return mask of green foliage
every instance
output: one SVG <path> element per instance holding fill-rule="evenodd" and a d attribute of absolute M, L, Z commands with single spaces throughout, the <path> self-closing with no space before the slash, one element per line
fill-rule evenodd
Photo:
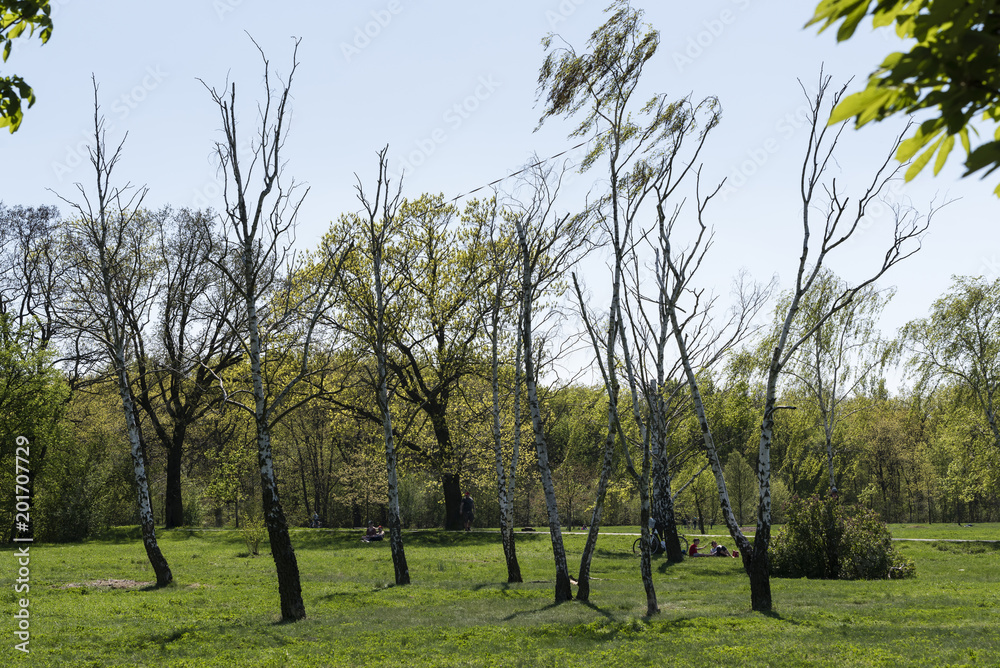
<path fill-rule="evenodd" d="M 65 542 L 101 535 L 113 526 L 137 522 L 134 475 L 119 400 L 110 385 L 92 387 L 88 392 L 77 392 L 66 409 L 65 422 L 60 425 L 61 437 L 50 444 L 47 450 L 45 464 L 36 481 L 37 497 L 35 501 L 37 538 L 44 541 Z M 105 394 L 97 390 L 108 390 L 111 395 Z"/>
<path fill-rule="evenodd" d="M 787 508 L 787 522 L 778 532 L 770 547 L 772 573 L 777 577 L 802 577 L 824 579 L 865 580 L 915 576 L 915 568 L 912 562 L 901 557 L 893 547 L 891 534 L 886 524 L 870 509 L 843 505 L 837 497 L 795 499 Z"/>
<path fill-rule="evenodd" d="M 38 29 L 42 43 L 46 43 L 51 35 L 52 27 L 50 2 L 46 0 L 3 0 L 0 4 L 0 43 L 3 49 L 3 62 L 7 61 L 13 45 L 12 40 L 22 36 L 26 29 L 31 36 Z M 18 75 L 0 77 L 0 127 L 8 126 L 11 133 L 17 130 L 23 118 L 22 100 L 27 100 L 29 108 L 35 103 L 35 96 L 30 86 Z"/>
<path fill-rule="evenodd" d="M 548 34 L 541 43 L 548 53 L 538 75 L 538 97 L 544 97 L 543 112 L 539 125 L 552 116 L 572 117 L 583 111 L 583 119 L 571 135 L 584 137 L 594 134 L 591 150 L 583 160 L 580 169 L 585 172 L 603 155 L 610 155 L 613 162 L 625 156 L 638 154 L 641 146 L 648 152 L 645 158 L 635 160 L 627 169 L 623 164 L 615 168 L 616 186 L 624 194 L 635 195 L 647 187 L 659 168 L 658 163 L 671 153 L 687 135 L 698 131 L 703 138 L 720 121 L 721 107 L 716 97 L 709 97 L 695 105 L 687 98 L 670 102 L 663 93 L 650 98 L 634 115 L 629 111 L 631 95 L 636 91 L 645 64 L 656 52 L 660 39 L 659 31 L 642 22 L 643 11 L 632 7 L 628 0 L 617 0 L 606 9 L 609 19 L 591 34 L 585 53 L 577 53 L 572 47 L 554 48 L 555 35 Z M 637 122 L 638 117 L 644 117 L 645 123 Z"/>
<path fill-rule="evenodd" d="M 259 556 L 260 552 L 260 546 L 267 534 L 266 526 L 262 515 L 258 512 L 251 512 L 244 517 L 241 523 L 240 534 L 247 548 L 248 554 L 254 557 Z"/>
<path fill-rule="evenodd" d="M 972 405 L 976 405 L 988 424 L 996 446 L 1000 449 L 1000 428 L 996 408 L 1000 401 L 1000 278 L 991 282 L 981 277 L 955 277 L 953 286 L 947 294 L 935 301 L 928 318 L 915 320 L 907 325 L 903 332 L 904 338 L 915 353 L 910 365 L 917 370 L 923 382 L 945 378 L 958 384 Z"/>
<path fill-rule="evenodd" d="M 757 474 L 740 453 L 734 451 L 728 455 L 724 469 L 724 473 L 728 488 L 731 506 L 739 524 L 743 525 L 753 521 L 756 515 L 757 504 L 759 496 L 759 490 Z"/>
<path fill-rule="evenodd" d="M 831 124 L 853 118 L 859 127 L 872 120 L 880 120 L 896 114 L 911 114 L 923 110 L 934 110 L 936 115 L 920 124 L 913 133 L 898 149 L 897 158 L 903 162 L 914 159 L 905 176 L 909 181 L 934 158 L 934 174 L 939 173 L 959 137 L 966 154 L 966 176 L 985 168 L 988 175 L 1000 166 L 1000 126 L 992 134 L 992 138 L 972 148 L 972 138 L 981 136 L 975 126 L 976 119 L 995 126 L 1000 118 L 1000 68 L 997 58 L 1000 42 L 1000 3 L 995 0 L 973 2 L 951 0 L 821 0 L 809 25 L 823 22 L 820 31 L 842 21 L 837 33 L 838 42 L 849 39 L 865 16 L 871 15 L 874 28 L 895 24 L 899 38 L 913 41 L 910 51 L 891 53 L 869 78 L 866 89 L 845 98 L 833 113 Z M 1000 185 L 994 192 L 1000 197 Z"/>
<path fill-rule="evenodd" d="M 68 389 L 60 376 L 51 366 L 52 352 L 41 347 L 35 331 L 30 327 L 16 327 L 8 313 L 0 313 L 0 484 L 10 492 L 0 500 L 0 536 L 8 536 L 14 521 L 15 505 L 15 478 L 17 474 L 29 475 L 35 484 L 26 486 L 36 501 L 40 490 L 45 489 L 37 477 L 45 470 L 47 452 L 57 447 L 65 435 L 61 423 Z M 27 458 L 23 452 L 16 452 L 18 436 L 26 440 Z M 40 515 L 34 513 L 33 527 L 37 533 Z M 19 471 L 15 465 L 17 455 L 22 457 Z"/>

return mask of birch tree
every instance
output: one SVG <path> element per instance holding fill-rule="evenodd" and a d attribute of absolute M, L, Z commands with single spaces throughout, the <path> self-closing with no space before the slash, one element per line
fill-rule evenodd
<path fill-rule="evenodd" d="M 400 216 L 401 184 L 393 188 L 388 171 L 388 146 L 378 152 L 378 173 L 373 191 L 365 189 L 359 177 L 356 186 L 357 196 L 362 205 L 362 212 L 343 216 L 331 234 L 338 235 L 354 234 L 358 240 L 349 257 L 348 268 L 341 277 L 345 307 L 353 316 L 345 319 L 345 325 L 356 344 L 375 358 L 374 376 L 369 384 L 373 387 L 384 440 L 388 506 L 388 524 L 395 580 L 396 585 L 410 584 L 410 578 L 401 531 L 398 472 L 398 453 L 399 427 L 395 424 L 391 398 L 396 391 L 390 387 L 389 355 L 392 337 L 397 335 L 406 306 L 397 302 L 401 291 L 406 289 L 406 275 L 400 270 L 407 262 L 398 255 L 403 250 L 392 242 L 398 242 L 404 224 Z"/>
<path fill-rule="evenodd" d="M 489 281 L 484 287 L 482 298 L 483 310 L 486 314 L 484 329 L 490 348 L 491 423 L 502 542 L 509 583 L 523 582 L 517 555 L 514 527 L 514 497 L 521 442 L 521 405 L 522 369 L 521 362 L 522 340 L 517 330 L 519 325 L 515 318 L 513 333 L 504 321 L 517 310 L 516 275 L 518 257 L 515 253 L 514 236 L 497 203 L 497 197 L 485 202 L 472 202 L 467 208 L 466 215 L 476 220 L 479 226 L 489 268 Z M 501 367 L 514 367 L 513 394 L 513 430 L 509 459 L 504 446 L 504 427 L 501 394 Z M 513 363 L 502 364 L 502 349 L 508 349 L 512 337 L 514 346 Z"/>
<path fill-rule="evenodd" d="M 305 617 L 298 567 L 278 489 L 272 449 L 272 430 L 287 414 L 323 392 L 323 378 L 333 372 L 328 364 L 337 357 L 331 353 L 339 340 L 330 316 L 335 304 L 334 295 L 347 244 L 343 240 L 325 239 L 321 261 L 300 260 L 291 251 L 291 235 L 304 194 L 296 182 L 285 180 L 283 151 L 288 120 L 290 87 L 298 64 L 296 39 L 290 72 L 283 81 L 273 73 L 270 63 L 258 45 L 264 68 L 264 99 L 258 106 L 258 124 L 245 144 L 237 118 L 236 84 L 228 84 L 220 91 L 206 85 L 221 117 L 223 140 L 216 143 L 215 152 L 224 181 L 224 210 L 220 216 L 221 238 L 205 255 L 240 299 L 241 308 L 236 319 L 227 322 L 233 331 L 243 333 L 241 350 L 250 366 L 249 390 L 239 387 L 231 391 L 226 382 L 220 382 L 226 403 L 250 415 L 254 428 L 264 516 L 277 575 L 282 620 L 295 621 Z M 302 385 L 318 388 L 315 392 L 301 392 Z"/>
<path fill-rule="evenodd" d="M 529 172 L 523 184 L 527 192 L 523 202 L 514 201 L 511 208 L 519 258 L 518 266 L 520 299 L 519 328 L 527 406 L 530 416 L 539 472 L 546 502 L 546 509 L 556 571 L 555 603 L 572 600 L 572 591 L 548 452 L 548 444 L 539 400 L 538 373 L 537 309 L 542 299 L 549 295 L 558 282 L 589 247 L 592 224 L 589 213 L 574 215 L 559 213 L 556 208 L 556 197 L 561 185 L 561 175 L 537 163 Z"/>
<path fill-rule="evenodd" d="M 609 398 L 607 435 L 595 506 L 580 568 L 580 595 L 585 601 L 589 598 L 590 563 L 594 552 L 619 429 L 619 382 L 615 357 L 619 333 L 623 246 L 630 220 L 622 221 L 622 202 L 618 192 L 628 171 L 629 150 L 622 156 L 625 133 L 639 129 L 630 121 L 628 105 L 646 61 L 655 54 L 659 34 L 640 25 L 641 11 L 634 11 L 628 2 L 618 1 L 607 10 L 613 14 L 608 21 L 594 32 L 588 42 L 591 52 L 579 54 L 570 46 L 553 49 L 554 35 L 548 35 L 542 43 L 549 52 L 539 74 L 539 92 L 545 94 L 545 108 L 540 123 L 555 115 L 572 116 L 586 108 L 585 118 L 571 136 L 597 135 L 598 141 L 581 166 L 581 170 L 586 170 L 607 153 L 611 192 L 597 206 L 611 219 L 604 224 L 615 250 L 607 331 L 601 346 L 594 326 L 588 326 L 597 359 L 606 358 L 601 368 Z M 646 507 L 641 521 L 643 538 L 642 572 L 648 596 L 650 592 L 648 535 Z M 577 285 L 578 298 L 583 309 L 583 295 Z"/>
<path fill-rule="evenodd" d="M 892 291 L 881 291 L 870 285 L 858 292 L 849 305 L 834 313 L 818 328 L 812 328 L 816 320 L 828 312 L 836 299 L 850 286 L 826 268 L 818 274 L 812 290 L 804 296 L 800 308 L 801 317 L 795 323 L 796 335 L 805 330 L 813 331 L 784 367 L 784 374 L 802 387 L 819 412 L 820 424 L 823 431 L 830 494 L 837 495 L 837 473 L 835 459 L 834 437 L 838 425 L 851 415 L 870 405 L 865 399 L 865 389 L 871 386 L 890 360 L 895 348 L 881 337 L 877 329 L 877 320 L 892 295 Z M 791 294 L 779 302 L 777 312 L 780 319 L 786 314 Z M 771 336 L 762 347 L 769 351 L 773 348 L 774 340 Z M 861 400 L 849 408 L 846 403 L 853 398 Z"/>
<path fill-rule="evenodd" d="M 156 268 L 148 264 L 149 216 L 140 206 L 148 190 L 115 183 L 115 169 L 122 155 L 124 139 L 110 153 L 106 143 L 105 123 L 98 106 L 98 85 L 94 80 L 94 145 L 88 148 L 96 183 L 91 190 L 77 183 L 80 201 L 65 200 L 76 212 L 76 217 L 67 223 L 63 252 L 67 298 L 59 318 L 67 328 L 83 335 L 104 352 L 112 370 L 124 414 L 134 473 L 143 543 L 159 588 L 173 581 L 172 572 L 158 545 L 150 497 L 146 456 L 131 387 L 130 368 L 132 363 L 129 318 L 143 321 L 148 318 L 154 295 L 152 275 Z"/>
<path fill-rule="evenodd" d="M 659 93 L 640 106 L 634 99 L 646 62 L 654 56 L 659 43 L 659 32 L 641 22 L 643 12 L 620 0 L 608 8 L 609 19 L 590 36 L 586 52 L 578 53 L 572 46 L 554 47 L 555 35 L 547 37 L 544 44 L 550 51 L 539 74 L 539 91 L 545 95 L 543 121 L 556 114 L 571 117 L 583 112 L 583 119 L 571 136 L 592 136 L 593 146 L 580 167 L 584 172 L 606 159 L 608 190 L 596 203 L 595 209 L 611 248 L 610 304 L 605 330 L 599 331 L 595 317 L 588 317 L 581 287 L 577 286 L 579 305 L 584 314 L 609 399 L 607 433 L 594 513 L 581 564 L 580 591 L 583 598 L 589 594 L 589 571 L 610 474 L 616 438 L 627 444 L 619 419 L 620 369 L 628 388 L 625 399 L 637 424 L 638 454 L 624 450 L 626 466 L 639 488 L 643 542 L 641 569 L 650 614 L 657 612 L 651 573 L 649 547 L 651 506 L 650 481 L 656 468 L 658 526 L 665 534 L 670 559 L 680 561 L 682 555 L 674 521 L 666 450 L 670 421 L 679 411 L 680 384 L 668 382 L 672 371 L 663 353 L 669 337 L 667 319 L 644 312 L 636 249 L 650 225 L 641 227 L 643 217 L 655 221 L 655 214 L 646 206 L 660 190 L 665 201 L 690 172 L 709 132 L 718 123 L 719 105 L 713 97 L 694 105 L 688 98 L 673 101 Z M 634 298 L 632 308 L 627 307 L 624 291 L 631 289 Z M 694 146 L 687 152 L 684 139 L 694 134 Z M 626 284 L 629 265 L 634 265 L 631 285 Z"/>
<path fill-rule="evenodd" d="M 725 478 L 701 395 L 696 370 L 697 357 L 689 347 L 687 327 L 698 310 L 697 300 L 681 308 L 682 295 L 699 295 L 691 280 L 706 258 L 708 233 L 702 215 L 704 200 L 699 198 L 695 223 L 697 240 L 684 250 L 677 250 L 670 240 L 676 218 L 669 219 L 666 211 L 660 210 L 660 220 L 669 220 L 664 237 L 664 258 L 675 287 L 666 305 L 702 432 L 704 446 L 716 479 L 723 517 L 740 553 L 750 582 L 752 610 L 766 612 L 772 609 L 768 550 L 771 536 L 771 446 L 774 434 L 774 415 L 782 406 L 777 405 L 777 385 L 780 374 L 802 345 L 833 315 L 848 307 L 858 294 L 883 276 L 887 271 L 916 252 L 931 217 L 918 215 L 913 209 L 893 207 L 887 246 L 881 261 L 864 278 L 843 288 L 810 327 L 796 331 L 792 326 L 799 321 L 803 299 L 812 291 L 829 255 L 844 248 L 866 220 L 867 208 L 876 202 L 899 168 L 890 169 L 891 152 L 855 197 L 848 197 L 827 173 L 844 125 L 828 126 L 824 103 L 831 96 L 835 107 L 844 90 L 828 95 L 830 78 L 821 74 L 816 94 L 808 97 L 810 109 L 810 128 L 799 186 L 802 208 L 802 250 L 795 271 L 794 286 L 767 366 L 763 413 L 760 423 L 757 460 L 758 500 L 756 530 L 753 543 L 743 533 L 731 506 Z"/>

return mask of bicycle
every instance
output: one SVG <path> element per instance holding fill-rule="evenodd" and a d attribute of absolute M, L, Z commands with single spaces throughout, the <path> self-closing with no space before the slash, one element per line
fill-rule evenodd
<path fill-rule="evenodd" d="M 650 538 L 650 555 L 654 556 L 665 550 L 664 546 L 659 537 L 654 534 Z M 686 556 L 689 545 L 687 538 L 682 534 L 678 533 L 678 537 L 682 551 Z M 641 555 L 641 536 L 634 541 L 632 548 L 633 554 L 637 555 Z"/>

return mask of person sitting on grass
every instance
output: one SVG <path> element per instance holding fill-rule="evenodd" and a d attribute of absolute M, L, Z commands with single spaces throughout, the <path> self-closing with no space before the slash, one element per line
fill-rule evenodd
<path fill-rule="evenodd" d="M 369 521 L 366 533 L 361 540 L 364 542 L 382 541 L 384 538 L 384 531 L 381 526 L 375 527 L 372 521 Z"/>
<path fill-rule="evenodd" d="M 712 546 L 710 552 L 711 556 L 727 557 L 731 555 L 730 554 L 727 548 L 713 540 L 711 543 Z"/>
<path fill-rule="evenodd" d="M 699 550 L 701 550 L 699 543 L 700 539 L 695 538 L 691 543 L 688 552 L 688 557 L 704 557 L 709 555 L 699 554 Z"/>

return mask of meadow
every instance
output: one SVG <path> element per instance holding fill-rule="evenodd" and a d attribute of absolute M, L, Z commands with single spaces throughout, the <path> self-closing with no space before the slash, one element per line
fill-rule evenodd
<path fill-rule="evenodd" d="M 175 582 L 162 590 L 148 586 L 153 577 L 136 530 L 121 529 L 105 538 L 74 544 L 36 544 L 31 547 L 30 594 L 16 594 L 12 582 L 17 568 L 13 548 L 3 547 L 5 640 L 0 666 L 506 666 L 668 666 L 706 663 L 713 666 L 1000 666 L 1000 543 L 1000 525 L 892 525 L 895 537 L 936 539 L 898 542 L 898 550 L 916 563 L 917 577 L 905 580 L 854 582 L 772 579 L 775 612 L 767 616 L 749 611 L 749 587 L 738 559 L 689 559 L 675 566 L 658 557 L 653 568 L 661 613 L 648 619 L 629 527 L 609 529 L 598 544 L 591 601 L 553 605 L 551 549 L 547 533 L 519 533 L 517 547 L 525 583 L 507 585 L 498 532 L 406 531 L 406 549 L 413 585 L 394 587 L 388 544 L 359 542 L 360 531 L 297 530 L 293 532 L 308 619 L 294 624 L 280 623 L 273 563 L 264 545 L 258 557 L 249 556 L 239 531 L 160 531 L 161 546 L 173 570 Z M 30 597 L 30 655 L 15 651 L 14 615 L 23 596 Z M 585 535 L 566 535 L 571 571 L 577 569 Z"/>

